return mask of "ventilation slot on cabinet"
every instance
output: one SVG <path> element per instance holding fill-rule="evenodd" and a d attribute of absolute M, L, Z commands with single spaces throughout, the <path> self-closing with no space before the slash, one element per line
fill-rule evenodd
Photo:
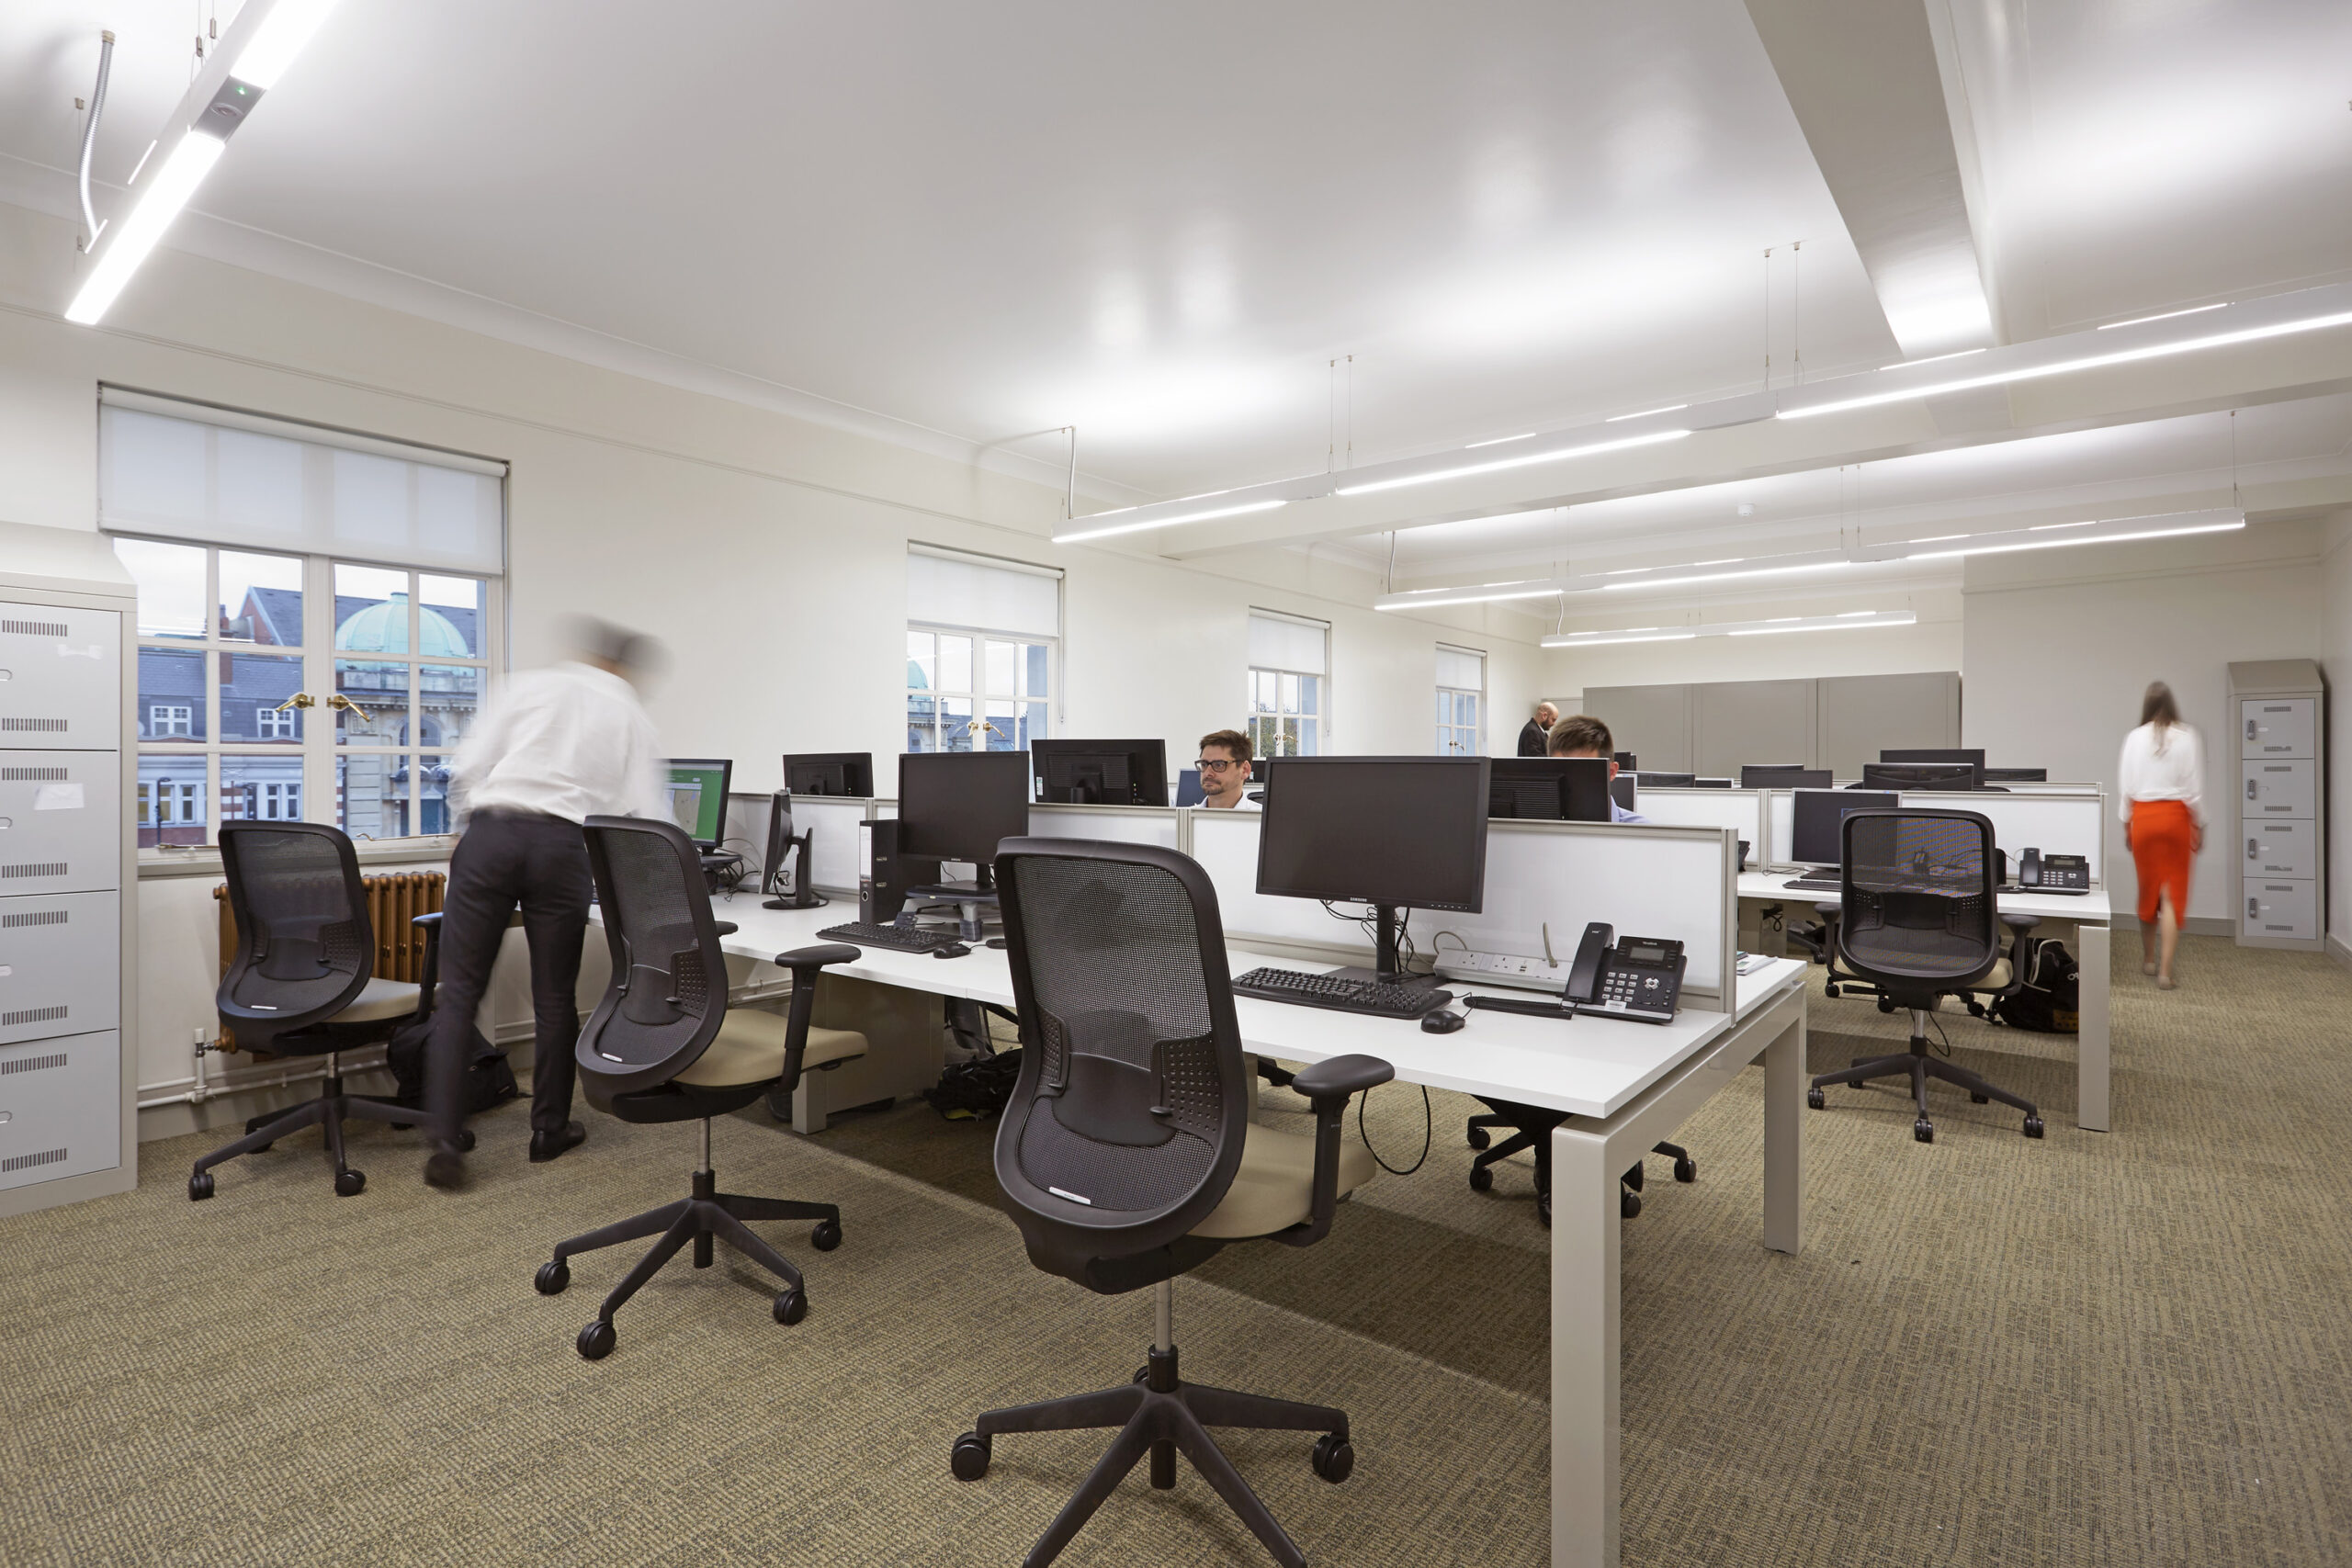
<path fill-rule="evenodd" d="M 63 1021 L 70 1010 L 64 1004 L 51 1007 L 22 1010 L 0 1014 L 0 1028 L 14 1028 L 30 1024 Z"/>
<path fill-rule="evenodd" d="M 64 1066 L 70 1060 L 68 1054 L 60 1053 L 44 1055 L 27 1057 L 0 1063 L 0 1077 Z"/>
<path fill-rule="evenodd" d="M 63 637 L 69 635 L 70 627 L 66 623 L 8 619 L 0 619 L 0 633 L 40 637 Z"/>
<path fill-rule="evenodd" d="M 63 767 L 0 767 L 0 782 L 66 782 L 69 771 Z"/>
<path fill-rule="evenodd" d="M 55 877 L 67 875 L 69 872 L 69 863 L 20 863 L 0 865 L 0 879 L 32 877 Z"/>
<path fill-rule="evenodd" d="M 69 1157 L 69 1150 L 63 1147 L 0 1159 L 0 1175 L 64 1161 Z"/>
<path fill-rule="evenodd" d="M 0 731 L 10 732 L 64 733 L 68 728 L 68 721 L 62 718 L 31 718 L 13 717 L 0 717 Z"/>
<path fill-rule="evenodd" d="M 11 913 L 0 917 L 0 929 L 13 929 L 69 923 L 70 912 L 62 908 L 23 913 Z"/>

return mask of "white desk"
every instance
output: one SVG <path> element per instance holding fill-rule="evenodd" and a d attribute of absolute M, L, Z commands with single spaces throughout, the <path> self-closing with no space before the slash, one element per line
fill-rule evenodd
<path fill-rule="evenodd" d="M 1801 1133 L 1804 1126 L 1805 964 L 1786 959 L 1738 980 L 1736 1013 L 1686 1011 L 1667 1026 L 1584 1017 L 1566 1023 L 1504 1013 L 1475 1012 L 1464 1031 L 1439 1036 L 1411 1022 L 1237 998 L 1237 1017 L 1249 1051 L 1306 1064 L 1359 1051 L 1390 1061 L 1399 1079 L 1566 1111 L 1572 1115 L 1553 1134 L 1553 1563 L 1603 1568 L 1618 1562 L 1620 1315 L 1619 1175 L 1760 1056 L 1766 1058 L 1765 1247 L 1796 1252 L 1802 1234 Z M 947 959 L 870 948 L 828 973 L 926 993 L 1012 1006 L 1007 953 L 978 945 L 967 956 Z M 727 953 L 761 960 L 822 941 L 818 931 L 854 917 L 854 910 L 767 911 L 747 897 L 716 907 L 740 928 L 721 940 Z M 1228 955 L 1235 974 L 1270 960 L 1236 946 Z"/>
<path fill-rule="evenodd" d="M 2045 929 L 2052 924 L 2068 926 L 2079 966 L 2078 1092 L 2077 1126 L 2084 1130 L 2111 1130 L 2110 1055 L 2111 906 L 2106 887 L 2096 886 L 2080 897 L 2049 894 L 2004 893 L 1997 899 L 2001 913 L 2038 916 L 2046 923 L 2035 935 L 2068 935 Z M 1836 901 L 1835 891 L 1794 890 L 1785 886 L 1797 872 L 1742 872 L 1737 884 L 1741 903 L 1779 902 L 1809 912 L 1814 902 Z"/>

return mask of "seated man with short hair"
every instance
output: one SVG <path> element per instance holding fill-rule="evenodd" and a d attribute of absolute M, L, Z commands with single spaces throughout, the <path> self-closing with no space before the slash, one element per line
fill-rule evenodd
<path fill-rule="evenodd" d="M 1235 729 L 1222 729 L 1204 736 L 1199 742 L 1198 774 L 1204 807 L 1214 809 L 1254 808 L 1255 804 L 1247 798 L 1244 788 L 1250 780 L 1253 746 L 1248 735 Z"/>
<path fill-rule="evenodd" d="M 1548 747 L 1551 757 L 1609 759 L 1609 777 L 1613 783 L 1620 770 L 1613 757 L 1613 739 L 1605 722 L 1588 715 L 1575 715 L 1557 720 L 1548 733 Z M 1611 800 L 1611 821 L 1621 823 L 1643 823 L 1646 818 L 1620 806 L 1612 795 Z"/>

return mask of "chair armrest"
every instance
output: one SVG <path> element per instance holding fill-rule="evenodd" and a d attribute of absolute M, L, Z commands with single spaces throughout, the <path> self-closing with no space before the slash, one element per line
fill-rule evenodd
<path fill-rule="evenodd" d="M 802 1070 L 808 1030 L 812 1024 L 817 976 L 826 965 L 856 961 L 863 956 L 860 948 L 831 942 L 776 953 L 773 963 L 792 972 L 794 981 L 787 1016 L 787 1052 L 781 1080 L 781 1090 L 787 1096 L 797 1088 Z"/>
<path fill-rule="evenodd" d="M 1392 1080 L 1396 1071 L 1391 1064 L 1377 1057 L 1359 1054 L 1335 1057 L 1306 1066 L 1295 1075 L 1292 1087 L 1300 1094 L 1318 1102 L 1330 1098 L 1343 1103 L 1348 1097 Z"/>
<path fill-rule="evenodd" d="M 1327 1235 L 1337 1209 L 1340 1153 L 1345 1137 L 1344 1112 L 1351 1097 L 1395 1078 L 1395 1069 L 1389 1062 L 1366 1055 L 1347 1055 L 1306 1066 L 1295 1076 L 1291 1088 L 1311 1100 L 1316 1119 L 1316 1140 L 1310 1214 L 1306 1223 L 1274 1237 L 1295 1247 L 1311 1245 Z"/>
<path fill-rule="evenodd" d="M 714 925 L 717 934 L 723 936 L 736 933 L 740 929 L 736 922 L 721 920 L 715 920 Z"/>
<path fill-rule="evenodd" d="M 1826 919 L 1834 919 L 1842 916 L 1842 902 L 1836 900 L 1815 901 L 1814 908 L 1815 914 Z"/>
<path fill-rule="evenodd" d="M 811 971 L 831 964 L 856 961 L 863 956 L 862 950 L 851 945 L 841 943 L 828 943 L 796 949 L 776 954 L 773 962 L 777 966 L 797 971 L 807 969 Z"/>
<path fill-rule="evenodd" d="M 1999 915 L 2001 922 L 2013 931 L 2021 932 L 2034 930 L 2041 921 L 2041 916 L 2004 912 Z"/>

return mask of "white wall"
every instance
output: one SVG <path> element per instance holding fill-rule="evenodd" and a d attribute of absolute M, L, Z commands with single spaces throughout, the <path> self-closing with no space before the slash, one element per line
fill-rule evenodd
<path fill-rule="evenodd" d="M 2326 921 L 2332 952 L 2342 962 L 2352 966 L 2352 708 L 2347 708 L 2347 693 L 2352 693 L 2352 512 L 2338 513 L 2324 525 L 2322 656 L 2329 696 L 2327 786 L 2329 791 L 2328 904 Z"/>
<path fill-rule="evenodd" d="M 2159 678 L 2172 685 L 2185 718 L 2207 739 L 2206 811 L 2213 830 L 2191 871 L 2190 919 L 2227 919 L 2229 790 L 2234 773 L 2226 704 L 2227 664 L 2245 660 L 2319 657 L 2322 648 L 2321 524 L 2284 523 L 2251 526 L 2240 534 L 1971 558 L 1968 562 L 1963 637 L 1963 739 L 2006 766 L 2048 766 L 2052 779 L 2100 781 L 2113 792 L 2121 738 L 2136 725 L 2145 685 Z M 2117 908 L 2128 914 L 2137 897 L 2137 884 L 2120 826 L 2111 814 L 2107 862 Z"/>

